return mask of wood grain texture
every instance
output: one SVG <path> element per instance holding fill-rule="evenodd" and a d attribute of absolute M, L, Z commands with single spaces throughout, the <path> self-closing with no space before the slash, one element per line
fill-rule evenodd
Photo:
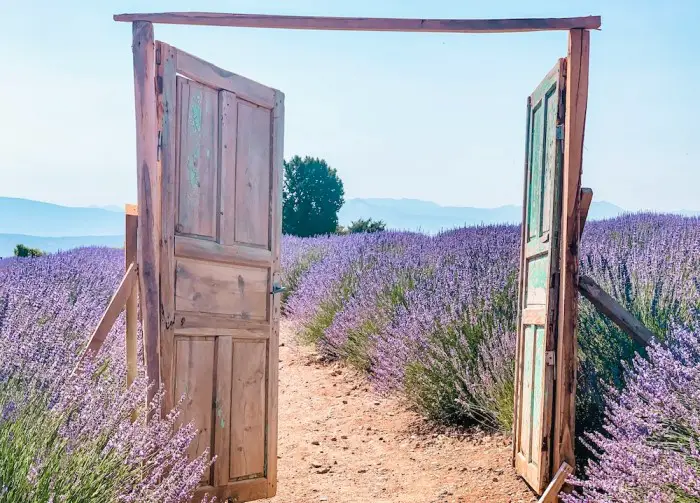
<path fill-rule="evenodd" d="M 573 472 L 573 468 L 567 463 L 563 463 L 557 471 L 549 484 L 538 501 L 538 503 L 555 503 L 559 500 L 558 496 L 567 479 Z"/>
<path fill-rule="evenodd" d="M 119 315 L 126 305 L 127 300 L 131 294 L 134 285 L 137 279 L 137 269 L 136 264 L 131 263 L 128 267 L 116 291 L 112 297 L 99 322 L 92 334 L 86 348 L 83 352 L 79 360 L 78 365 L 80 365 L 88 355 L 93 356 L 99 351 Z"/>
<path fill-rule="evenodd" d="M 611 320 L 634 340 L 638 344 L 642 346 L 646 346 L 655 339 L 655 335 L 640 321 L 625 309 L 612 297 L 606 292 L 590 277 L 583 275 L 579 277 L 579 290 L 583 296 L 591 302 L 596 308 L 600 312 Z"/>
<path fill-rule="evenodd" d="M 240 98 L 260 106 L 270 109 L 274 106 L 274 91 L 259 83 L 218 67 L 184 51 L 178 49 L 178 60 L 177 72 L 188 78 L 206 85 L 214 89 L 230 91 Z"/>
<path fill-rule="evenodd" d="M 258 267 L 268 267 L 272 261 L 272 253 L 265 249 L 239 245 L 225 245 L 214 242 L 183 236 L 175 236 L 175 252 L 177 256 L 223 263 L 233 263 Z"/>
<path fill-rule="evenodd" d="M 221 175 L 220 200 L 220 229 L 218 242 L 224 245 L 235 245 L 235 217 L 236 171 L 238 124 L 238 101 L 234 93 L 224 90 L 219 93 L 221 145 Z M 250 247 L 241 247 L 242 250 L 250 250 Z"/>
<path fill-rule="evenodd" d="M 233 360 L 234 342 L 233 337 L 221 337 L 218 332 L 216 355 L 216 392 L 214 406 L 214 451 L 217 456 L 217 460 L 214 465 L 214 486 L 225 486 L 229 483 L 230 457 L 232 397 Z"/>
<path fill-rule="evenodd" d="M 173 409 L 178 399 L 174 394 L 174 319 L 175 311 L 174 240 L 176 220 L 177 184 L 177 147 L 178 137 L 176 63 L 177 53 L 171 46 L 157 41 L 157 77 L 161 84 L 157 91 L 157 116 L 161 141 L 159 156 L 161 179 L 161 239 L 159 245 L 160 289 L 160 359 L 161 377 L 165 390 L 162 415 Z"/>
<path fill-rule="evenodd" d="M 217 501 L 226 502 L 227 498 L 231 498 L 229 501 L 236 503 L 241 502 L 253 501 L 266 498 L 268 497 L 268 483 L 266 479 L 258 478 L 260 479 L 243 480 L 236 482 L 230 482 L 229 484 L 216 486 L 206 485 L 201 486 L 196 490 L 193 502 L 198 503 L 207 495 L 216 497 Z"/>
<path fill-rule="evenodd" d="M 266 476 L 268 484 L 267 498 L 275 496 L 277 489 L 278 416 L 279 349 L 279 333 L 281 310 L 281 295 L 270 295 L 272 298 L 270 302 L 272 311 L 270 332 L 270 339 L 268 343 L 268 358 L 267 407 L 266 411 L 267 425 L 266 450 Z M 282 202 L 283 171 L 284 155 L 284 133 L 285 95 L 280 91 L 275 91 L 275 106 L 272 112 L 272 149 L 271 234 L 271 249 L 273 253 L 273 258 L 271 279 L 273 283 L 279 281 L 281 272 Z"/>
<path fill-rule="evenodd" d="M 235 195 L 235 241 L 239 243 L 251 244 L 269 249 L 269 237 L 271 205 L 270 194 L 271 172 L 271 114 L 268 110 L 239 100 L 237 114 L 238 132 L 236 152 Z"/>
<path fill-rule="evenodd" d="M 565 462 L 575 468 L 574 444 L 575 440 L 575 404 L 577 353 L 578 278 L 580 227 L 580 187 L 585 124 L 588 94 L 589 52 L 590 33 L 586 30 L 572 30 L 569 35 L 569 45 L 566 69 L 566 107 L 562 196 L 561 240 L 560 255 L 561 266 L 558 323 L 556 394 L 554 422 L 553 466 L 560 466 Z"/>
<path fill-rule="evenodd" d="M 593 193 L 592 189 L 585 187 L 581 188 L 580 197 L 581 199 L 579 212 L 580 216 L 579 229 L 579 233 L 582 235 L 589 210 L 592 201 Z"/>
<path fill-rule="evenodd" d="M 517 324 L 518 330 L 516 340 L 516 352 L 515 377 L 513 429 L 512 463 L 515 468 L 518 448 L 520 444 L 520 428 L 518 427 L 520 420 L 522 373 L 522 353 L 523 349 L 522 332 L 520 328 L 523 324 L 523 315 L 522 310 L 518 307 L 517 311 Z M 522 206 L 521 229 L 519 262 L 518 275 L 518 306 L 523 306 L 524 299 L 525 275 L 522 266 L 524 262 L 525 253 L 525 247 L 527 243 L 525 222 L 527 217 L 527 207 L 524 203 Z M 529 140 L 531 109 L 531 97 L 528 97 L 526 103 L 526 134 L 523 182 L 523 189 L 522 200 L 526 201 L 528 190 Z"/>
<path fill-rule="evenodd" d="M 230 468 L 229 475 L 231 480 L 256 475 L 264 477 L 265 451 L 265 428 L 267 347 L 266 343 L 234 342 L 232 366 L 235 370 L 231 385 L 231 407 Z"/>
<path fill-rule="evenodd" d="M 261 28 L 316 30 L 387 31 L 414 32 L 492 33 L 567 30 L 576 28 L 587 29 L 598 29 L 602 25 L 600 16 L 561 18 L 482 19 L 424 19 L 336 17 L 291 16 L 225 13 L 188 12 L 171 12 L 167 13 L 140 13 L 115 15 L 113 20 L 122 22 L 147 21 L 155 23 L 218 26 Z"/>
<path fill-rule="evenodd" d="M 159 309 L 160 305 L 159 274 L 159 255 L 158 244 L 160 240 L 160 177 L 157 164 L 157 112 L 155 58 L 155 52 L 152 23 L 139 21 L 133 23 L 132 30 L 133 41 L 132 45 L 134 77 L 136 129 L 138 216 L 138 230 L 137 259 L 143 335 L 147 380 L 152 383 L 147 396 L 147 404 L 151 404 L 160 383 L 159 354 L 159 334 L 160 330 Z"/>
<path fill-rule="evenodd" d="M 126 340 L 125 341 L 126 353 L 127 387 L 131 386 L 137 377 L 138 373 L 138 363 L 137 359 L 138 347 L 138 279 L 136 278 L 132 283 L 131 290 L 127 299 L 125 309 Z M 137 230 L 138 220 L 135 211 L 135 205 L 128 205 L 125 209 L 125 268 L 128 268 L 131 264 L 135 264 L 137 259 Z"/>
<path fill-rule="evenodd" d="M 179 157 L 178 187 L 179 197 L 176 230 L 177 234 L 184 234 L 217 239 L 218 164 L 219 151 L 218 144 L 218 117 L 219 109 L 217 92 L 197 82 L 178 77 L 177 81 L 179 102 L 178 107 L 178 137 Z"/>
<path fill-rule="evenodd" d="M 175 269 L 176 279 L 175 306 L 177 310 L 226 315 L 234 315 L 247 320 L 268 320 L 267 297 L 269 290 L 268 270 L 244 266 L 219 264 L 182 258 L 178 258 Z"/>
<path fill-rule="evenodd" d="M 198 431 L 197 435 L 188 448 L 188 454 L 192 460 L 209 448 L 211 457 L 212 447 L 211 443 L 212 433 L 212 407 L 214 395 L 214 359 L 215 341 L 187 338 L 175 340 L 175 395 L 178 399 L 182 396 L 186 397 L 182 406 L 182 413 L 178 419 L 177 424 L 182 425 L 192 422 Z M 203 474 L 202 481 L 206 483 L 212 482 L 208 471 Z"/>
<path fill-rule="evenodd" d="M 222 315 L 185 311 L 176 311 L 175 320 L 175 330 L 178 332 L 196 328 L 219 329 L 225 330 L 228 329 L 262 330 L 269 329 L 271 324 L 266 320 L 247 320 L 230 315 Z"/>

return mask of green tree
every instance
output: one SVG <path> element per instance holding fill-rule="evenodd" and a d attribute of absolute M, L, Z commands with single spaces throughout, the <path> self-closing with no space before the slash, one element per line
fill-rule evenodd
<path fill-rule="evenodd" d="M 344 202 L 344 190 L 342 182 L 338 176 L 336 170 L 330 167 L 324 160 L 307 156 L 303 158 L 296 156 L 284 162 L 283 213 L 283 233 L 305 237 L 317 235 L 334 233 L 338 225 L 338 212 Z"/>
<path fill-rule="evenodd" d="M 45 252 L 36 248 L 31 248 L 26 246 L 22 244 L 17 244 L 14 250 L 14 255 L 17 257 L 36 257 L 45 255 Z"/>
<path fill-rule="evenodd" d="M 352 222 L 346 230 L 350 233 L 367 233 L 380 232 L 385 230 L 386 224 L 381 220 L 374 220 L 369 218 L 367 219 L 360 219 Z"/>

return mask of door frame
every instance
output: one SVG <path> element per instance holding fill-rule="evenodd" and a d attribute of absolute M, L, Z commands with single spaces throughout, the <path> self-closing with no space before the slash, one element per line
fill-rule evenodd
<path fill-rule="evenodd" d="M 155 13 L 151 14 L 123 14 L 114 16 L 115 21 L 132 23 L 136 133 L 138 212 L 138 232 L 137 257 L 147 378 L 160 383 L 159 355 L 160 321 L 159 243 L 161 239 L 161 214 L 155 204 L 161 191 L 158 139 L 147 133 L 157 128 L 156 108 L 157 104 L 153 23 L 284 29 L 418 32 L 489 33 L 544 31 L 568 31 L 565 134 L 561 219 L 560 264 L 561 269 L 558 306 L 555 396 L 553 411 L 554 435 L 552 445 L 552 468 L 549 479 L 561 463 L 567 462 L 574 468 L 576 365 L 576 333 L 578 305 L 578 252 L 580 237 L 579 212 L 583 145 L 588 92 L 590 29 L 600 29 L 601 17 L 477 20 L 354 18 L 206 13 Z M 154 400 L 156 390 L 150 390 L 147 400 L 149 405 Z"/>

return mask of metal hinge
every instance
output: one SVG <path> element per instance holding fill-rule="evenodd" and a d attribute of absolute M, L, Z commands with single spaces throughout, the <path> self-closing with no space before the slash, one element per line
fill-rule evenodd
<path fill-rule="evenodd" d="M 555 351 L 546 351 L 545 355 L 545 359 L 546 365 L 550 366 L 554 366 L 555 364 Z"/>
<path fill-rule="evenodd" d="M 157 161 L 161 161 L 160 160 L 162 145 L 162 132 L 160 129 L 158 132 L 157 155 Z"/>
<path fill-rule="evenodd" d="M 559 140 L 564 140 L 564 137 L 565 129 L 564 125 L 557 125 L 556 130 L 556 139 Z"/>
<path fill-rule="evenodd" d="M 157 65 L 160 65 L 161 63 L 161 52 L 160 48 L 157 48 L 155 51 L 155 61 Z"/>

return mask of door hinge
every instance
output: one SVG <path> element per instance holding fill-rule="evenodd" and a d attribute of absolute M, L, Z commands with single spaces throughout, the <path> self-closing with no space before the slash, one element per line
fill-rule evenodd
<path fill-rule="evenodd" d="M 547 365 L 550 366 L 554 366 L 555 364 L 555 351 L 546 351 L 545 356 L 545 360 Z"/>
<path fill-rule="evenodd" d="M 157 161 L 160 161 L 162 146 L 162 132 L 160 129 L 158 132 L 157 155 Z"/>
<path fill-rule="evenodd" d="M 155 61 L 157 65 L 160 65 L 161 63 L 161 50 L 162 49 L 158 48 L 155 51 Z"/>
<path fill-rule="evenodd" d="M 565 126 L 563 125 L 557 125 L 556 130 L 556 139 L 559 140 L 564 140 Z"/>

